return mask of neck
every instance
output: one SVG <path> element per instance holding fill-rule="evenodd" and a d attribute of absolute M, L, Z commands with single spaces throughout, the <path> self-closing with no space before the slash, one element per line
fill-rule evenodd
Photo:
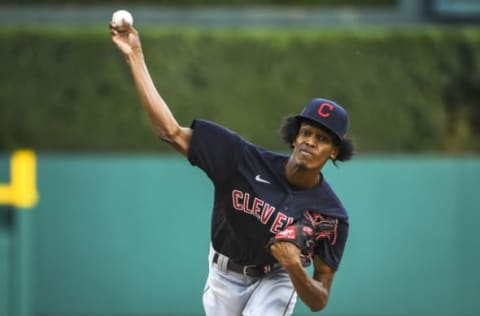
<path fill-rule="evenodd" d="M 318 185 L 321 181 L 321 177 L 320 170 L 312 169 L 307 169 L 303 166 L 298 164 L 290 158 L 285 165 L 285 175 L 289 183 L 294 186 L 303 189 L 307 189 L 312 188 Z"/>

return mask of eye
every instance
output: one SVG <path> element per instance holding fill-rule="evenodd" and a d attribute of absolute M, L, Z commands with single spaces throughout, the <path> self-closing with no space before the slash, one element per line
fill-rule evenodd
<path fill-rule="evenodd" d="M 301 132 L 301 135 L 305 137 L 307 137 L 311 136 L 312 132 L 311 131 L 307 129 L 303 129 Z"/>
<path fill-rule="evenodd" d="M 323 143 L 330 143 L 330 138 L 328 136 L 324 135 L 318 135 L 317 138 L 318 142 Z"/>

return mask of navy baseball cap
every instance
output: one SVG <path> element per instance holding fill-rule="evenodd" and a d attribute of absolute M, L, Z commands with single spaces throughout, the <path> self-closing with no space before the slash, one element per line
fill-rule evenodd
<path fill-rule="evenodd" d="M 347 111 L 342 107 L 336 103 L 330 100 L 321 98 L 315 98 L 308 103 L 303 112 L 295 117 L 300 120 L 305 119 L 313 121 L 326 128 L 339 138 L 342 142 L 346 137 L 349 127 L 349 117 Z"/>

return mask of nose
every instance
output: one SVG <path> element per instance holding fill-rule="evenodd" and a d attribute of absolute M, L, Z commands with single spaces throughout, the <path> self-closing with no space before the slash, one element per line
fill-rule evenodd
<path fill-rule="evenodd" d="M 311 136 L 306 138 L 305 139 L 305 144 L 309 146 L 310 147 L 314 147 L 315 145 L 315 140 L 313 136 Z"/>

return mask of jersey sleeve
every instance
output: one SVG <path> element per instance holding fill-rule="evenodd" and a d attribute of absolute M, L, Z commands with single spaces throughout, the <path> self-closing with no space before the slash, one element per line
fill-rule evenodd
<path fill-rule="evenodd" d="M 348 222 L 343 220 L 339 222 L 335 238 L 329 239 L 323 239 L 315 246 L 314 253 L 320 257 L 329 267 L 336 271 L 338 268 L 342 258 L 348 235 Z"/>
<path fill-rule="evenodd" d="M 193 120 L 191 127 L 193 131 L 192 137 L 190 143 L 188 155 L 188 159 L 191 164 L 198 167 L 203 170 L 212 181 L 217 184 L 226 181 L 231 174 L 236 169 L 245 146 L 245 141 L 237 134 L 215 123 L 204 120 Z"/>

